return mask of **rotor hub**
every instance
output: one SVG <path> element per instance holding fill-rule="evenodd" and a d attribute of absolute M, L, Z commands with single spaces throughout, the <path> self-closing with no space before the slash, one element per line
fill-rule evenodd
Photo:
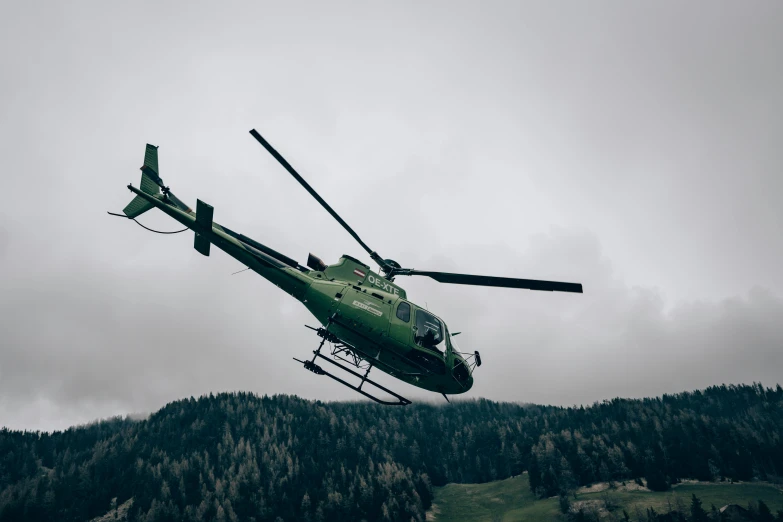
<path fill-rule="evenodd" d="M 392 268 L 397 269 L 401 268 L 401 265 L 397 262 L 391 259 L 386 259 L 385 258 L 384 263 Z"/>

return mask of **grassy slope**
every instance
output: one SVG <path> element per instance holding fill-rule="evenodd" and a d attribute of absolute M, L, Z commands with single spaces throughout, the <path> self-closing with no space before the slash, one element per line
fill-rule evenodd
<path fill-rule="evenodd" d="M 429 519 L 439 522 L 482 521 L 490 522 L 535 521 L 559 521 L 559 507 L 557 497 L 537 501 L 529 490 L 528 476 L 524 474 L 510 479 L 483 484 L 451 484 L 435 489 L 435 496 L 433 514 Z M 643 509 L 652 505 L 659 513 L 668 511 L 669 501 L 674 507 L 677 496 L 688 510 L 692 493 L 697 495 L 708 512 L 712 503 L 718 508 L 731 502 L 745 506 L 750 501 L 763 500 L 775 512 L 783 508 L 783 491 L 771 485 L 760 483 L 729 484 L 723 483 L 678 484 L 671 492 L 659 493 L 644 491 L 609 491 L 610 498 L 620 506 L 619 513 L 625 508 L 632 516 L 637 505 Z M 578 500 L 601 500 L 603 493 L 584 493 L 578 495 Z"/>

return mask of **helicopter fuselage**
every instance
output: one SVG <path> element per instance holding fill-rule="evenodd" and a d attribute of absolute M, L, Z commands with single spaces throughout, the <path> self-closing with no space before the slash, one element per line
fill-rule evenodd
<path fill-rule="evenodd" d="M 408 301 L 405 290 L 352 257 L 345 255 L 336 263 L 328 266 L 304 267 L 284 255 L 212 221 L 212 207 L 199 201 L 196 213 L 190 209 L 182 210 L 168 200 L 165 194 L 150 194 L 129 185 L 131 191 L 196 233 L 194 248 L 204 255 L 209 255 L 209 245 L 213 244 L 302 303 L 327 330 L 352 348 L 356 356 L 384 372 L 417 387 L 445 394 L 459 394 L 468 391 L 473 385 L 472 369 L 454 347 L 446 323 L 430 312 Z"/>
<path fill-rule="evenodd" d="M 328 266 L 322 271 L 314 271 L 309 274 L 313 279 L 302 302 L 323 325 L 330 324 L 330 330 L 340 338 L 363 351 L 378 368 L 391 375 L 421 388 L 447 394 L 458 394 L 469 390 L 473 383 L 470 368 L 454 348 L 445 322 L 430 312 L 409 301 L 404 290 L 381 276 L 351 256 L 344 255 L 336 264 Z M 431 339 L 427 342 L 425 333 L 432 331 Z"/>

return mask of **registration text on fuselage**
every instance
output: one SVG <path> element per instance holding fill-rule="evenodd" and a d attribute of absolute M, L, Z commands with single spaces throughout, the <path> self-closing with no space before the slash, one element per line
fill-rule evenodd
<path fill-rule="evenodd" d="M 384 291 L 395 295 L 399 295 L 399 291 L 396 287 L 385 280 L 377 277 L 372 274 L 368 276 L 367 281 L 372 285 L 383 290 Z"/>

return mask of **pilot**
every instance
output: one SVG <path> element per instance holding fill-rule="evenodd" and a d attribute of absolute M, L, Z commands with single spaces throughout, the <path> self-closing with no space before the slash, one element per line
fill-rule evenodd
<path fill-rule="evenodd" d="M 435 331 L 431 329 L 427 329 L 424 336 L 420 337 L 421 343 L 423 347 L 429 348 L 438 351 L 436 346 L 440 341 L 440 339 L 437 339 L 435 335 Z"/>

